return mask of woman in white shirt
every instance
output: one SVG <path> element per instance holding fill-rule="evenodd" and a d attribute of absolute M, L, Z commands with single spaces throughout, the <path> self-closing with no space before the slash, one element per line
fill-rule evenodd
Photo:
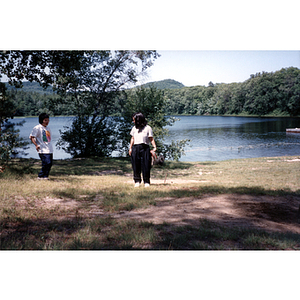
<path fill-rule="evenodd" d="M 143 114 L 141 113 L 135 113 L 132 118 L 135 125 L 132 129 L 130 133 L 131 137 L 129 153 L 131 157 L 131 161 L 134 175 L 135 187 L 139 187 L 141 183 L 141 172 L 142 174 L 145 187 L 149 187 L 150 185 L 151 156 L 155 154 L 156 148 L 156 144 L 153 137 L 153 132 L 151 127 L 147 123 Z M 150 141 L 153 146 L 153 150 L 150 151 L 150 146 L 149 148 Z"/>

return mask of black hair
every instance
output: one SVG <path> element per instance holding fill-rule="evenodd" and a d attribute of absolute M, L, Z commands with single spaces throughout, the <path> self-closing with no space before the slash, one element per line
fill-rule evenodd
<path fill-rule="evenodd" d="M 39 123 L 42 124 L 44 119 L 49 118 L 49 115 L 46 113 L 41 113 L 39 116 Z"/>
<path fill-rule="evenodd" d="M 138 129 L 140 129 L 146 126 L 147 124 L 147 122 L 144 115 L 142 113 L 138 112 L 136 113 L 135 113 L 131 116 L 134 118 L 135 122 L 135 127 Z"/>

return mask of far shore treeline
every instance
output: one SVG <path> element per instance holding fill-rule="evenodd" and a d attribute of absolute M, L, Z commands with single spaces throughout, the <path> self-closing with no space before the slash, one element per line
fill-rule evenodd
<path fill-rule="evenodd" d="M 162 91 L 166 103 L 165 110 L 165 115 L 254 115 L 265 116 L 269 115 L 278 116 L 300 116 L 300 69 L 293 67 L 288 68 L 284 68 L 275 72 L 263 72 L 250 75 L 250 78 L 243 82 L 226 84 L 209 82 L 207 86 L 200 86 L 185 87 L 182 83 L 169 79 L 146 84 L 144 87 L 152 86 Z M 23 89 L 17 89 L 12 87 L 7 84 L 8 94 L 17 108 L 15 116 L 35 116 L 44 110 L 55 116 L 76 114 L 74 106 L 64 104 L 58 105 L 56 100 L 60 97 L 52 91 L 51 87 L 45 90 L 37 83 L 23 82 Z M 114 103 L 111 107 L 111 115 L 117 115 L 122 97 L 122 92 L 119 97 L 115 98 Z M 56 102 L 56 106 L 51 104 Z"/>

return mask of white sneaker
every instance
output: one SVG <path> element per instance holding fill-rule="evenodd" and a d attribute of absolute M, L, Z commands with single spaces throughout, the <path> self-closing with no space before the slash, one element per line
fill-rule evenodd
<path fill-rule="evenodd" d="M 139 182 L 135 183 L 135 186 L 133 187 L 139 187 L 140 185 L 140 183 Z"/>
<path fill-rule="evenodd" d="M 150 187 L 150 184 L 149 183 L 145 183 L 145 187 Z"/>

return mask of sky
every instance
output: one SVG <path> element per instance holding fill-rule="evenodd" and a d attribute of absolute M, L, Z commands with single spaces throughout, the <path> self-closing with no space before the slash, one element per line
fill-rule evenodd
<path fill-rule="evenodd" d="M 242 82 L 250 78 L 250 74 L 255 74 L 259 72 L 274 72 L 283 68 L 294 67 L 300 68 L 300 51 L 283 51 L 275 50 L 263 51 L 259 50 L 251 51 L 244 50 L 238 51 L 224 50 L 226 51 L 217 50 L 213 51 L 203 50 L 156 50 L 161 55 L 147 71 L 147 76 L 141 79 L 138 84 L 168 79 L 172 79 L 182 83 L 186 86 L 191 86 L 202 85 L 207 86 L 210 81 L 214 83 L 223 83 Z"/>
<path fill-rule="evenodd" d="M 146 82 L 157 81 L 167 79 L 173 79 L 180 82 L 186 86 L 207 85 L 211 81 L 214 83 L 223 83 L 242 82 L 250 78 L 250 74 L 255 74 L 259 72 L 274 72 L 283 68 L 294 67 L 300 68 L 300 51 L 262 51 L 258 50 L 252 51 L 248 51 L 244 50 L 240 51 L 220 51 L 222 50 L 210 51 L 185 50 L 177 51 L 157 50 L 161 56 L 155 61 L 153 66 L 148 70 L 148 77 L 144 79 Z"/>

